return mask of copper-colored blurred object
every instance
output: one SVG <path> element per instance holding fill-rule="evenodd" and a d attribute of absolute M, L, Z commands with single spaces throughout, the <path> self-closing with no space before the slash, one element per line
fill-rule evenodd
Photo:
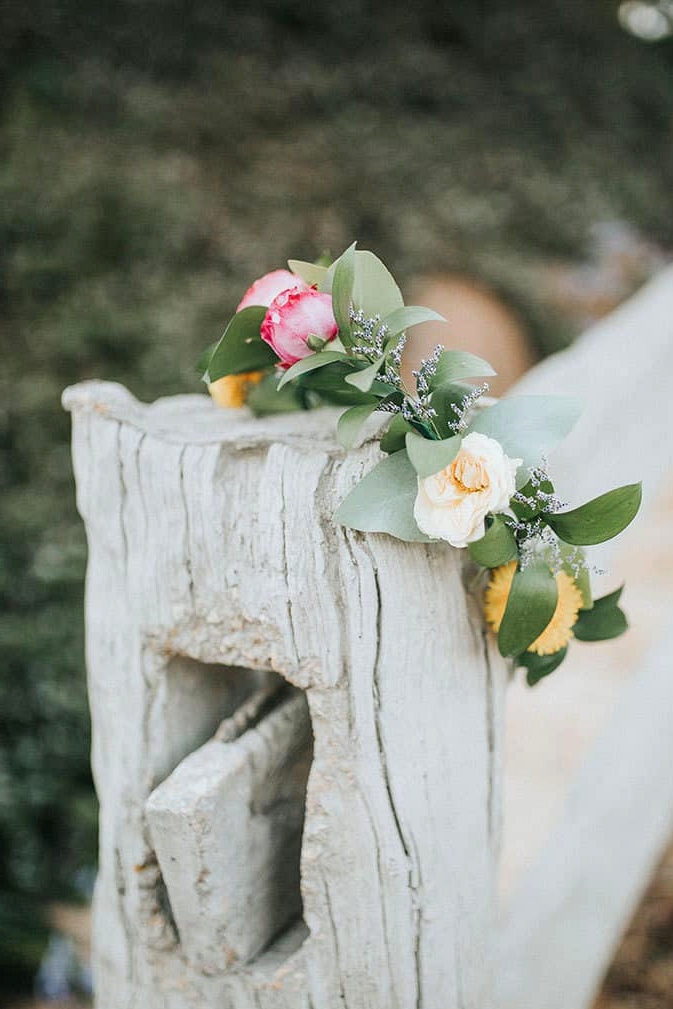
<path fill-rule="evenodd" d="M 405 358 L 407 378 L 422 358 L 429 356 L 436 344 L 441 342 L 448 349 L 467 350 L 487 360 L 499 374 L 488 379 L 491 395 L 500 396 L 534 363 L 535 358 L 523 325 L 510 308 L 491 291 L 468 278 L 458 276 L 447 275 L 422 278 L 416 282 L 407 298 L 408 303 L 431 307 L 447 319 L 448 324 L 429 323 L 418 326 L 411 330 Z"/>

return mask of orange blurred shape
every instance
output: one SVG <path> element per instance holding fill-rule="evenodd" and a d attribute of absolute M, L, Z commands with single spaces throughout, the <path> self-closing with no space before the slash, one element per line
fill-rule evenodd
<path fill-rule="evenodd" d="M 404 360 L 405 379 L 411 381 L 411 370 L 417 368 L 421 360 L 429 356 L 437 343 L 443 344 L 446 349 L 466 350 L 488 361 L 498 374 L 487 379 L 490 395 L 501 396 L 536 360 L 523 325 L 511 309 L 491 291 L 468 278 L 446 275 L 421 278 L 413 286 L 409 303 L 430 307 L 444 316 L 449 324 L 427 323 L 413 328 L 410 332 Z"/>

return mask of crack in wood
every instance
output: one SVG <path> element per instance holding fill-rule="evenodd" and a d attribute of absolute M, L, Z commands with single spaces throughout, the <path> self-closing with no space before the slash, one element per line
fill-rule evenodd
<path fill-rule="evenodd" d="M 299 655 L 298 651 L 293 616 L 293 610 L 291 593 L 288 581 L 288 574 L 289 570 L 288 563 L 287 536 L 286 518 L 287 510 L 286 505 L 285 482 L 284 473 L 281 479 L 281 512 L 280 516 L 283 562 L 283 572 L 286 589 L 286 609 L 294 659 L 297 670 L 299 666 Z"/>
<path fill-rule="evenodd" d="M 124 455 L 122 449 L 121 441 L 123 426 L 121 422 L 117 422 L 117 454 L 120 490 L 120 514 L 119 512 L 121 537 L 123 552 L 123 567 L 125 574 L 128 569 L 128 542 L 124 514 L 127 497 L 127 487 L 124 475 Z"/>
<path fill-rule="evenodd" d="M 486 734 L 488 750 L 487 789 L 487 818 L 488 836 L 492 846 L 495 842 L 495 817 L 494 813 L 495 791 L 495 771 L 496 767 L 494 711 L 494 692 L 495 686 L 492 666 L 490 658 L 490 650 L 488 638 L 488 632 L 485 627 L 482 631 L 483 652 L 485 664 L 486 718 Z"/>
<path fill-rule="evenodd" d="M 375 726 L 377 742 L 382 773 L 390 808 L 398 837 L 407 861 L 409 885 L 411 893 L 412 915 L 414 935 L 414 948 L 413 953 L 416 988 L 416 1009 L 421 1009 L 422 988 L 420 962 L 420 908 L 417 891 L 420 885 L 420 872 L 417 851 L 412 837 L 411 844 L 406 837 L 393 795 L 383 736 L 381 721 L 381 700 L 379 683 L 382 621 L 382 598 L 378 570 L 375 559 L 365 540 L 364 549 L 370 561 L 375 587 L 377 612 L 376 617 L 376 648 L 374 660 L 372 681 L 374 696 Z"/>
<path fill-rule="evenodd" d="M 132 982 L 134 974 L 133 963 L 134 935 L 131 921 L 125 905 L 126 887 L 123 865 L 119 848 L 115 846 L 114 853 L 114 876 L 119 912 L 119 919 L 126 943 L 127 961 L 126 979 Z"/>
<path fill-rule="evenodd" d="M 348 1001 L 346 997 L 343 981 L 344 974 L 341 968 L 341 959 L 338 932 L 334 918 L 329 889 L 326 879 L 322 879 L 327 910 L 331 929 L 339 982 L 339 996 L 344 1009 L 348 1009 Z"/>
<path fill-rule="evenodd" d="M 188 447 L 186 444 L 180 452 L 179 461 L 179 480 L 180 494 L 184 512 L 185 532 L 184 540 L 185 544 L 184 557 L 185 568 L 188 577 L 189 591 L 189 595 L 193 608 L 194 602 L 194 585 L 191 556 L 190 529 L 190 525 L 189 508 L 185 489 L 184 470 L 184 460 Z"/>
<path fill-rule="evenodd" d="M 364 792 L 360 788 L 359 792 L 370 823 L 376 856 L 377 872 L 380 881 L 381 901 L 381 912 L 383 927 L 383 934 L 390 977 L 392 982 L 395 974 L 392 958 L 392 952 L 390 946 L 390 942 L 389 929 L 387 915 L 387 902 L 383 893 L 383 872 L 381 862 L 381 851 L 372 813 Z M 393 988 L 393 995 L 395 999 L 394 1006 L 400 1006 Z"/>

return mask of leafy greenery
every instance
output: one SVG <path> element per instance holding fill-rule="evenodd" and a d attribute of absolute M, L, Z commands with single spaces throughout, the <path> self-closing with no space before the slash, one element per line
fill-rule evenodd
<path fill-rule="evenodd" d="M 375 410 L 379 404 L 376 399 L 369 403 L 349 408 L 340 416 L 337 426 L 337 436 L 340 443 L 346 449 L 352 448 L 356 442 L 364 424 Z"/>
<path fill-rule="evenodd" d="M 493 438 L 501 444 L 505 453 L 511 458 L 520 458 L 522 463 L 518 471 L 518 480 L 520 484 L 527 480 L 529 468 L 539 466 L 542 456 L 570 431 L 579 417 L 582 407 L 578 400 L 564 396 L 514 396 L 502 400 L 479 412 L 469 426 L 468 431 L 476 431 Z"/>
<path fill-rule="evenodd" d="M 380 443 L 380 447 L 383 452 L 390 454 L 397 452 L 405 448 L 406 440 L 406 435 L 413 430 L 412 426 L 398 414 L 393 417 L 381 439 Z"/>
<path fill-rule="evenodd" d="M 260 338 L 260 327 L 267 310 L 260 306 L 250 306 L 235 314 L 226 329 L 210 358 L 207 367 L 207 380 L 213 382 L 225 376 L 273 367 L 277 361 L 277 356 L 269 345 Z"/>
<path fill-rule="evenodd" d="M 366 368 L 360 369 L 345 377 L 346 382 L 364 393 L 370 392 L 375 381 L 384 362 L 385 358 L 382 356 Z M 384 397 L 388 392 L 393 390 L 384 390 Z"/>
<path fill-rule="evenodd" d="M 277 378 L 277 388 L 280 390 L 288 383 L 302 375 L 338 361 L 342 362 L 347 361 L 346 355 L 338 351 L 323 350 L 318 353 L 313 354 L 298 361 L 283 373 L 279 381 Z"/>
<path fill-rule="evenodd" d="M 546 522 L 565 543 L 580 545 L 594 545 L 610 539 L 617 535 L 629 525 L 639 510 L 642 498 L 642 487 L 640 483 L 614 489 L 571 511 L 552 514 L 544 516 Z"/>
<path fill-rule="evenodd" d="M 355 274 L 352 289 L 352 301 L 356 310 L 361 310 L 366 318 L 379 314 L 383 319 L 404 308 L 404 302 L 399 287 L 384 263 L 373 252 L 356 250 L 355 255 Z"/>
<path fill-rule="evenodd" d="M 454 424 L 456 417 L 453 407 L 460 408 L 465 397 L 471 394 L 473 387 L 464 383 L 446 383 L 434 389 L 431 396 L 430 403 L 436 413 L 435 426 L 441 439 L 446 439 L 455 435 L 455 428 Z"/>
<path fill-rule="evenodd" d="M 577 419 L 579 404 L 569 397 L 513 397 L 476 412 L 474 406 L 484 389 L 460 384 L 457 379 L 491 371 L 488 363 L 468 353 L 439 349 L 414 372 L 416 388 L 410 389 L 403 377 L 401 355 L 405 328 L 434 316 L 420 307 L 399 307 L 386 317 L 380 303 L 400 294 L 390 274 L 377 257 L 357 251 L 353 243 L 327 270 L 320 283 L 331 290 L 340 333 L 331 350 L 311 347 L 310 334 L 304 334 L 310 354 L 285 372 L 277 387 L 285 409 L 306 408 L 325 399 L 337 402 L 350 385 L 366 397 L 342 413 L 337 425 L 337 438 L 346 450 L 355 445 L 365 422 L 377 408 L 396 413 L 381 444 L 388 455 L 352 489 L 334 517 L 343 525 L 361 531 L 384 532 L 407 541 L 428 541 L 416 519 L 419 483 L 447 469 L 462 450 L 466 430 L 496 439 L 510 456 L 519 456 L 521 488 L 498 506 L 513 513 L 472 512 L 473 519 L 483 523 L 482 537 L 468 544 L 472 561 L 491 570 L 515 561 L 513 575 L 498 634 L 500 652 L 526 668 L 529 685 L 533 685 L 562 664 L 567 644 L 548 657 L 527 652 L 553 619 L 558 597 L 557 571 L 565 570 L 581 590 L 582 610 L 577 622 L 579 639 L 594 640 L 616 636 L 627 627 L 624 615 L 617 605 L 619 593 L 593 603 L 588 569 L 582 552 L 570 545 L 599 542 L 616 534 L 633 518 L 640 504 L 640 485 L 619 488 L 571 512 L 559 513 L 554 488 L 543 467 L 543 453 L 570 430 Z M 211 368 L 218 352 L 235 366 L 238 357 L 261 343 L 259 328 L 263 314 L 261 309 L 248 323 L 242 312 L 233 319 L 211 359 Z M 470 481 L 462 493 L 465 500 L 448 502 L 450 525 L 457 517 L 460 529 L 462 504 L 480 508 L 479 497 L 470 500 Z M 374 290 L 361 287 L 358 296 L 370 315 L 353 306 L 359 270 L 366 266 Z M 264 387 L 263 407 L 273 409 L 273 396 L 266 391 L 271 374 Z M 445 537 L 450 543 L 467 538 L 464 530 Z M 464 432 L 439 437 L 446 429 Z M 445 405 L 442 416 L 435 405 Z"/>
<path fill-rule="evenodd" d="M 315 393 L 326 402 L 344 406 L 359 405 L 370 402 L 374 392 L 382 392 L 387 395 L 387 388 L 382 390 L 378 388 L 378 384 L 374 384 L 370 392 L 363 392 L 347 384 L 346 379 L 354 372 L 354 365 L 352 361 L 342 361 L 334 362 L 328 366 L 301 376 L 298 380 L 299 386 Z"/>
<path fill-rule="evenodd" d="M 623 589 L 621 588 L 614 592 L 595 600 L 592 608 L 588 610 L 582 610 L 574 629 L 574 634 L 577 639 L 583 641 L 597 641 L 611 639 L 624 633 L 628 626 L 625 614 L 618 605 Z"/>
<path fill-rule="evenodd" d="M 383 321 L 389 331 L 388 340 L 392 339 L 404 331 L 425 322 L 446 322 L 443 316 L 431 309 L 421 306 L 406 306 L 396 310 L 384 318 Z"/>
<path fill-rule="evenodd" d="M 542 492 L 543 495 L 554 495 L 554 487 L 549 479 L 543 479 L 534 483 L 530 480 L 520 488 L 520 497 L 512 500 L 511 508 L 518 520 L 528 521 L 538 516 L 544 508 L 544 498 L 537 492 Z"/>
<path fill-rule="evenodd" d="M 341 504 L 335 515 L 335 521 L 348 527 L 362 531 L 382 532 L 407 541 L 429 542 L 430 538 L 421 533 L 413 519 L 413 507 L 417 492 L 417 475 L 405 451 L 400 451 L 386 457 L 357 484 Z"/>
<path fill-rule="evenodd" d="M 355 280 L 356 260 L 355 244 L 353 244 L 338 258 L 327 273 L 321 289 L 330 291 L 332 295 L 332 303 L 334 315 L 339 331 L 339 336 L 344 346 L 348 347 L 352 346 L 351 333 L 351 324 L 349 314 L 353 298 L 353 289 Z"/>
<path fill-rule="evenodd" d="M 459 450 L 462 440 L 460 436 L 453 436 L 449 438 L 440 440 L 433 440 L 425 438 L 414 432 L 406 433 L 405 443 L 409 458 L 418 476 L 422 478 L 428 477 L 442 470 L 452 462 Z"/>
<path fill-rule="evenodd" d="M 311 407 L 310 399 L 305 390 L 293 385 L 285 387 L 278 392 L 277 385 L 278 381 L 275 371 L 268 374 L 259 384 L 252 386 L 247 395 L 247 404 L 257 416 L 270 415 L 280 413 L 292 412 Z"/>
<path fill-rule="evenodd" d="M 519 569 L 515 572 L 505 611 L 498 634 L 498 645 L 502 656 L 516 656 L 523 652 L 535 641 L 548 625 L 555 611 L 558 595 L 556 581 L 547 564 L 539 561 L 532 561 L 523 569 Z"/>
<path fill-rule="evenodd" d="M 473 560 L 484 567 L 493 568 L 505 564 L 518 558 L 518 545 L 505 516 L 496 514 L 491 516 L 487 520 L 486 532 L 482 538 L 470 544 L 468 549 Z"/>
<path fill-rule="evenodd" d="M 553 672 L 561 665 L 567 654 L 567 647 L 563 647 L 554 653 L 549 655 L 542 656 L 532 652 L 526 652 L 518 657 L 517 664 L 524 667 L 527 670 L 526 679 L 529 686 L 535 686 L 539 681 Z"/>
<path fill-rule="evenodd" d="M 291 271 L 304 280 L 307 284 L 318 286 L 322 285 L 325 280 L 327 272 L 327 267 L 314 263 L 299 260 L 289 259 L 288 264 Z"/>
<path fill-rule="evenodd" d="M 439 358 L 436 371 L 431 383 L 431 389 L 436 390 L 444 386 L 451 386 L 465 378 L 470 378 L 495 375 L 492 365 L 473 354 L 463 351 L 443 350 Z"/>

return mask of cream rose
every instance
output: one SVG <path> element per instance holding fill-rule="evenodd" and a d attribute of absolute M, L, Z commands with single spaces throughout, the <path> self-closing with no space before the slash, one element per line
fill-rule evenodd
<path fill-rule="evenodd" d="M 442 470 L 428 477 L 418 479 L 418 492 L 414 507 L 414 518 L 420 530 L 428 536 L 445 540 L 455 547 L 464 547 L 482 537 L 485 532 L 484 520 L 488 513 L 501 511 L 507 508 L 516 488 L 515 479 L 517 469 L 523 460 L 506 456 L 499 442 L 478 432 L 473 432 L 463 439 L 459 452 L 451 463 Z"/>

